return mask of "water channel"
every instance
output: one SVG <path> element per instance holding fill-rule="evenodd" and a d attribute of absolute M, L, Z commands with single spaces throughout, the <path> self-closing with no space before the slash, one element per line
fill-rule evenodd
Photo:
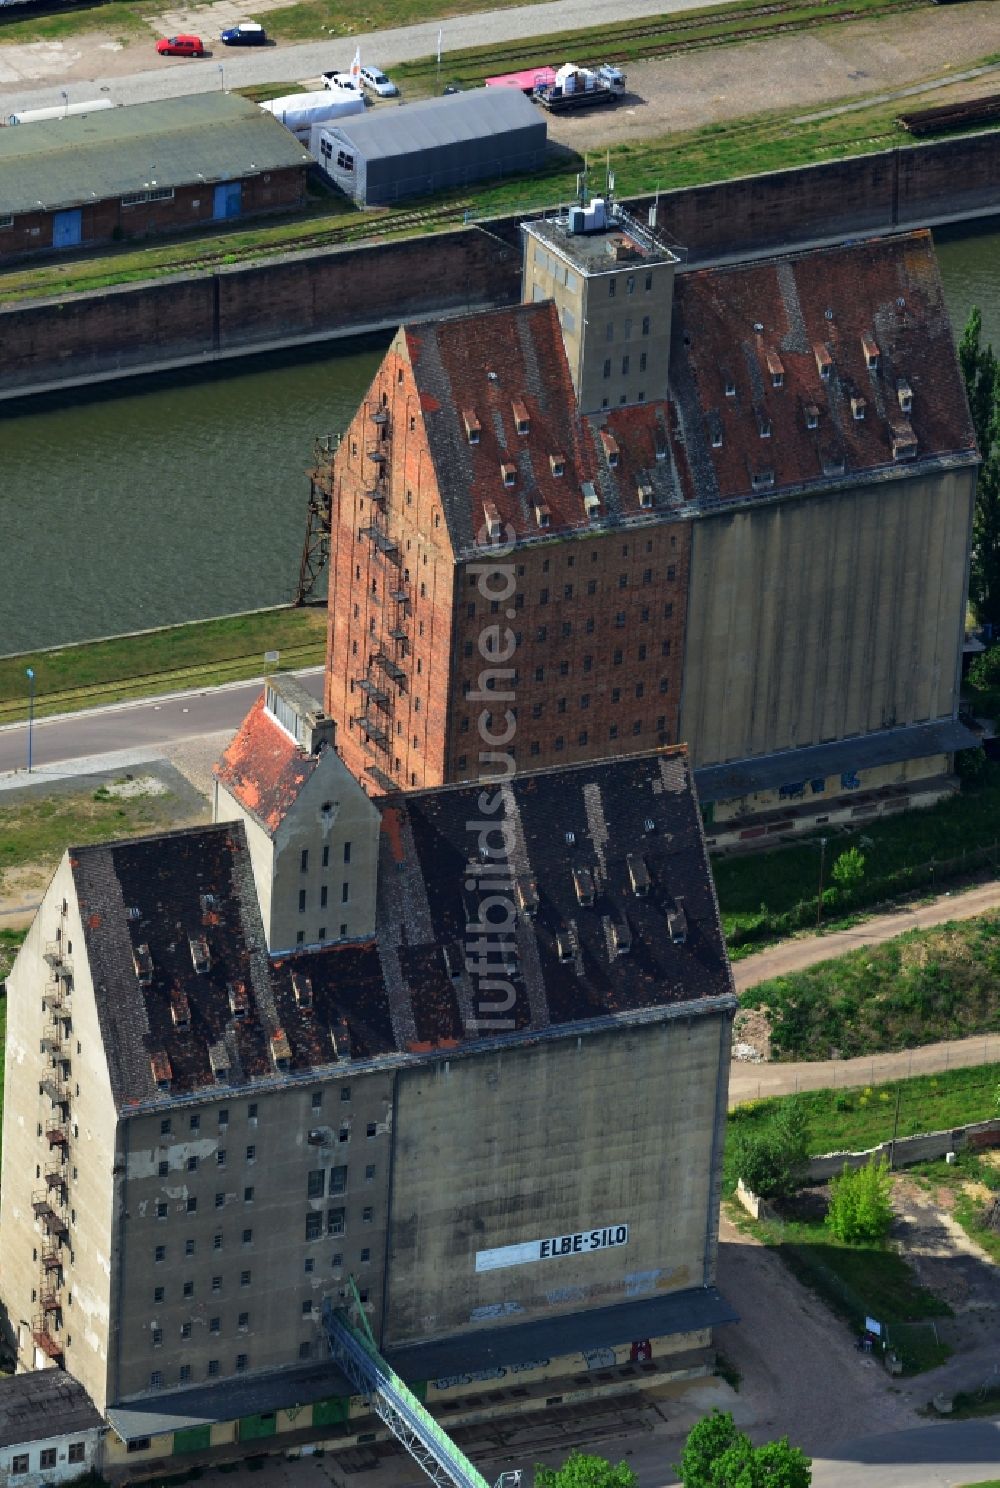
<path fill-rule="evenodd" d="M 228 364 L 213 371 L 158 376 L 0 406 L 0 654 L 283 602 L 293 593 L 304 529 L 307 467 L 314 436 L 344 428 L 374 373 L 387 339 L 369 340 Z M 949 311 L 958 335 L 973 303 L 983 310 L 985 338 L 1000 348 L 1000 220 L 975 230 L 951 229 L 935 234 Z"/>

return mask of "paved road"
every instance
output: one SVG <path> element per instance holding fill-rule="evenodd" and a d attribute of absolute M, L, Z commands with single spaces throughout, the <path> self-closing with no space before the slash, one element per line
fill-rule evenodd
<path fill-rule="evenodd" d="M 813 1488 L 951 1488 L 997 1478 L 1000 1473 L 1000 1421 L 984 1419 L 927 1425 L 842 1445 L 834 1457 L 813 1460 Z"/>
<path fill-rule="evenodd" d="M 91 772 L 100 768 L 83 762 L 122 751 L 130 751 L 134 760 L 154 758 L 168 752 L 170 746 L 190 738 L 237 727 L 260 692 L 262 679 L 224 687 L 97 709 L 88 712 L 36 721 L 32 731 L 33 772 L 41 780 Z M 26 784 L 27 725 L 0 727 L 0 791 Z M 320 698 L 322 668 L 316 667 L 296 674 Z"/>
<path fill-rule="evenodd" d="M 224 79 L 227 89 L 257 83 L 313 78 L 331 68 L 347 69 L 359 43 L 363 54 L 387 68 L 397 63 L 435 54 L 442 30 L 442 76 L 446 75 L 448 51 L 564 30 L 709 6 L 719 0 L 615 0 L 609 5 L 597 0 L 548 0 L 544 3 L 516 7 L 310 43 L 237 51 L 218 45 L 211 60 L 161 59 L 154 68 L 152 61 L 148 69 L 127 75 L 92 75 L 88 81 L 66 81 L 59 75 L 49 84 L 17 78 L 17 52 L 0 46 L 0 105 L 4 114 L 22 108 L 59 105 L 66 90 L 70 102 L 89 101 L 105 90 L 115 103 L 136 103 L 219 89 L 219 62 L 224 64 Z M 198 25 L 205 39 L 219 31 L 208 15 Z M 106 59 L 107 53 L 94 52 L 95 59 Z M 30 61 L 37 68 L 37 54 Z"/>

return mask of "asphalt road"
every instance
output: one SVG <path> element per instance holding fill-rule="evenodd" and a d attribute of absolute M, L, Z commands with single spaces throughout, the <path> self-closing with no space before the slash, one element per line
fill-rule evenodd
<path fill-rule="evenodd" d="M 50 84 L 14 81 L 4 65 L 16 70 L 16 53 L 0 46 L 0 108 L 4 114 L 26 108 L 61 104 L 66 93 L 71 103 L 98 98 L 105 89 L 114 103 L 129 104 L 216 90 L 220 87 L 219 64 L 223 63 L 225 87 L 234 88 L 251 84 L 313 78 L 332 68 L 347 69 L 359 43 L 364 57 L 387 69 L 397 63 L 436 54 L 439 29 L 442 33 L 442 77 L 446 77 L 448 51 L 600 24 L 705 7 L 719 0 L 616 0 L 610 5 L 597 0 L 549 0 L 545 3 L 515 7 L 314 42 L 256 49 L 231 49 L 217 43 L 211 58 L 192 60 L 162 58 L 153 65 L 153 34 L 151 30 L 148 69 L 125 75 L 93 75 L 87 82 L 56 79 Z M 220 29 L 207 11 L 197 24 L 206 41 Z M 95 50 L 95 61 L 108 55 Z"/>
<path fill-rule="evenodd" d="M 1000 1420 L 981 1419 L 929 1425 L 843 1444 L 832 1457 L 814 1459 L 812 1488 L 892 1488 L 951 1488 L 997 1478 L 1000 1473 Z"/>
<path fill-rule="evenodd" d="M 166 753 L 171 745 L 196 736 L 237 727 L 260 692 L 262 679 L 225 687 L 152 700 L 111 706 L 78 714 L 35 721 L 32 732 L 33 767 L 43 779 L 49 767 L 57 767 L 69 761 L 105 755 L 124 750 Z M 12 782 L 2 780 L 6 772 L 25 772 L 27 752 L 27 726 L 21 724 L 0 728 L 0 789 Z M 322 667 L 297 673 L 301 681 L 319 698 L 321 694 Z"/>

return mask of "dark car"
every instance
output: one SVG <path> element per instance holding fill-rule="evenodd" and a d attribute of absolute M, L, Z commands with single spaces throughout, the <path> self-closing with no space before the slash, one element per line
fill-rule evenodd
<path fill-rule="evenodd" d="M 221 33 L 220 38 L 223 43 L 228 46 L 245 45 L 266 45 L 269 39 L 265 30 L 259 23 L 245 22 L 226 29 Z"/>

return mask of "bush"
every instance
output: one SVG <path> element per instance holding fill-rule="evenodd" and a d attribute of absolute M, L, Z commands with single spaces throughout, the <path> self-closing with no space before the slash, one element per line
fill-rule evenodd
<path fill-rule="evenodd" d="M 808 1131 L 803 1108 L 796 1101 L 780 1107 L 763 1128 L 738 1131 L 735 1140 L 734 1171 L 747 1188 L 764 1199 L 789 1196 L 800 1187 L 808 1167 L 809 1155 Z"/>
<path fill-rule="evenodd" d="M 984 778 L 987 768 L 987 758 L 984 748 L 980 746 L 959 751 L 955 756 L 956 773 L 963 781 L 977 781 Z"/>
<path fill-rule="evenodd" d="M 891 1197 L 891 1175 L 885 1157 L 852 1171 L 846 1164 L 841 1176 L 830 1181 L 831 1196 L 826 1222 L 836 1237 L 846 1245 L 881 1241 L 887 1235 L 893 1220 Z"/>
<path fill-rule="evenodd" d="M 1000 689 L 1000 643 L 992 646 L 975 658 L 969 667 L 968 678 L 971 684 L 979 690 L 988 691 Z"/>
<path fill-rule="evenodd" d="M 838 856 L 831 871 L 832 880 L 842 889 L 850 891 L 861 883 L 864 877 L 865 865 L 865 856 L 857 846 L 849 848 Z"/>

